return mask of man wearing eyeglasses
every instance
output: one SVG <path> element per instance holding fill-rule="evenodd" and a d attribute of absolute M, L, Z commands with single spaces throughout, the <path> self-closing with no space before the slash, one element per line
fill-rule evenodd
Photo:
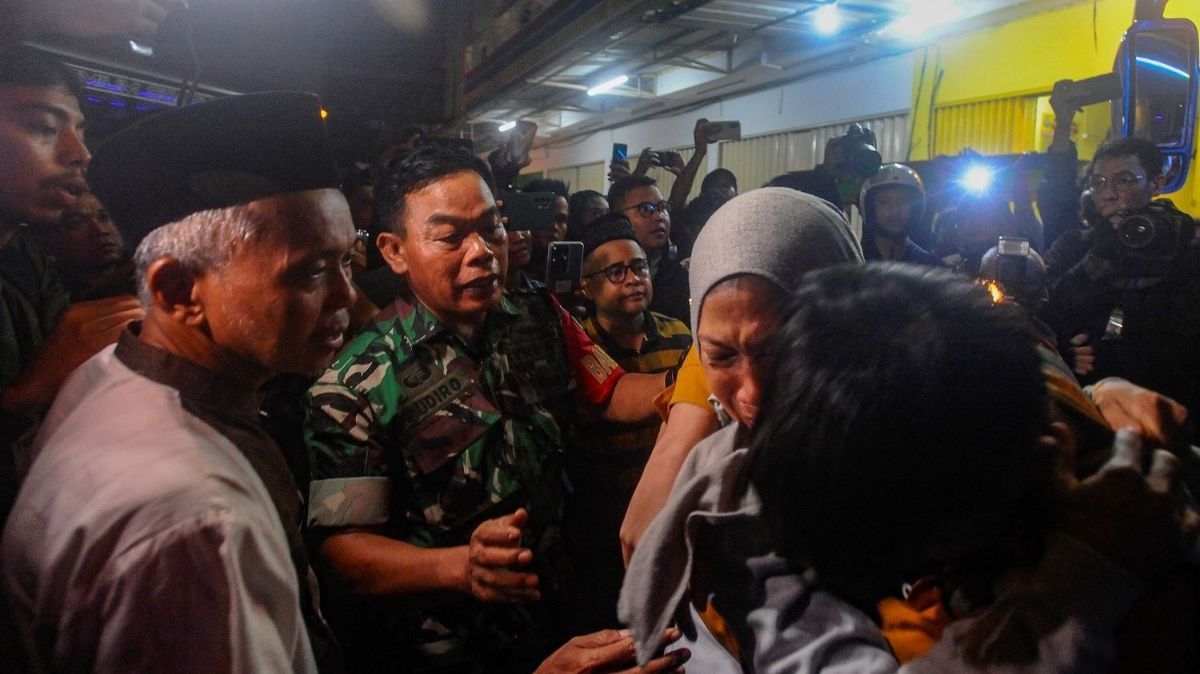
<path fill-rule="evenodd" d="M 657 418 L 635 423 L 584 422 L 579 450 L 568 457 L 568 474 L 574 488 L 566 531 L 575 568 L 580 576 L 590 580 L 582 589 L 578 612 L 589 630 L 618 625 L 615 609 L 625 571 L 619 541 L 620 524 L 656 440 L 660 424 Z M 589 336 L 618 362 L 626 372 L 662 373 L 678 366 L 692 341 L 686 324 L 649 309 L 654 293 L 650 277 L 650 264 L 627 217 L 616 212 L 598 218 L 580 237 L 585 247 L 582 289 L 592 304 L 582 326 Z"/>
<path fill-rule="evenodd" d="M 1059 337 L 1060 348 L 1082 383 L 1091 384 L 1107 377 L 1119 377 L 1174 398 L 1188 407 L 1193 416 L 1200 411 L 1200 372 L 1195 353 L 1200 343 L 1200 250 L 1191 246 L 1195 231 L 1192 218 L 1165 199 L 1154 200 L 1165 183 L 1162 155 L 1152 142 L 1136 138 L 1121 138 L 1105 144 L 1095 154 L 1087 186 L 1099 217 L 1085 236 L 1088 246 L 1083 258 L 1054 284 L 1045 316 Z"/>
<path fill-rule="evenodd" d="M 611 186 L 608 197 L 612 211 L 628 218 L 637 237 L 638 242 L 645 252 L 650 266 L 652 283 L 655 290 L 650 309 L 683 322 L 690 320 L 690 307 L 687 270 L 671 255 L 671 229 L 670 206 L 652 178 L 643 175 L 622 178 Z"/>

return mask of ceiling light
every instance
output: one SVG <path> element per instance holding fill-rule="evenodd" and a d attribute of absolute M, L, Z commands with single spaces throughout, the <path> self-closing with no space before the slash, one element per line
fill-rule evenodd
<path fill-rule="evenodd" d="M 499 126 L 498 131 L 502 133 L 512 130 L 516 127 L 516 121 L 510 121 L 504 123 Z"/>
<path fill-rule="evenodd" d="M 822 34 L 828 35 L 836 32 L 840 26 L 841 20 L 836 3 L 830 3 L 819 8 L 816 12 L 815 21 L 817 31 Z"/>
<path fill-rule="evenodd" d="M 964 12 L 963 8 L 954 0 L 922 0 L 910 4 L 910 11 L 890 25 L 893 30 L 903 36 L 911 38 L 918 38 L 934 27 L 947 23 L 956 19 Z"/>
<path fill-rule="evenodd" d="M 598 85 L 587 90 L 588 96 L 593 96 L 604 93 L 625 83 L 629 80 L 629 76 L 625 75 L 621 75 Z"/>
<path fill-rule="evenodd" d="M 152 57 L 156 54 L 152 46 L 143 44 L 133 40 L 129 40 L 129 48 L 136 54 L 148 57 Z"/>

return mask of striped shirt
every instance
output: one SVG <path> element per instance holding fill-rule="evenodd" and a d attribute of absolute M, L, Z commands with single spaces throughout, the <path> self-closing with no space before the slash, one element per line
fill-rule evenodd
<path fill-rule="evenodd" d="M 589 630 L 618 626 L 615 609 L 624 571 L 619 543 L 620 524 L 656 440 L 661 423 L 656 417 L 638 424 L 619 424 L 596 419 L 583 419 L 573 427 L 566 459 L 567 471 L 574 489 L 569 501 L 564 531 L 577 575 L 588 580 L 576 608 L 583 628 Z M 581 322 L 585 332 L 629 373 L 659 373 L 674 367 L 681 362 L 691 344 L 691 336 L 685 323 L 648 310 L 645 315 L 645 336 L 639 351 L 622 347 L 601 326 L 593 313 Z"/>
<path fill-rule="evenodd" d="M 679 364 L 683 359 L 692 342 L 691 334 L 687 326 L 679 320 L 648 310 L 645 314 L 645 337 L 640 351 L 621 347 L 603 328 L 593 313 L 580 322 L 587 334 L 621 365 L 626 372 L 649 373 L 663 372 Z"/>

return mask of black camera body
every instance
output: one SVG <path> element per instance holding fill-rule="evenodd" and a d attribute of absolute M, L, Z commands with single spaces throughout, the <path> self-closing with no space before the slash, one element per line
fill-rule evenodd
<path fill-rule="evenodd" d="M 1147 261 L 1169 261 L 1188 245 L 1195 232 L 1195 226 L 1190 216 L 1178 210 L 1167 200 L 1159 200 L 1144 208 L 1119 212 L 1114 219 L 1115 251 L 1120 257 L 1141 259 Z"/>
<path fill-rule="evenodd" d="M 865 179 L 877 174 L 882 164 L 882 157 L 876 147 L 876 137 L 872 131 L 857 124 L 851 124 L 845 134 L 836 138 L 832 141 L 844 154 L 844 163 L 840 168 L 847 169 L 860 179 Z"/>

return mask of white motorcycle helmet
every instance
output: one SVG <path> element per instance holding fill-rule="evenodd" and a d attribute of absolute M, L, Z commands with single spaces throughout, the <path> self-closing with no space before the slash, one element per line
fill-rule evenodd
<path fill-rule="evenodd" d="M 918 207 L 914 213 L 914 219 L 919 219 L 924 212 L 926 205 L 926 196 L 922 180 L 919 175 L 914 169 L 899 163 L 884 164 L 875 175 L 864 181 L 860 195 L 859 203 L 864 215 L 864 223 L 874 223 L 874 202 L 869 198 L 872 192 L 881 188 L 891 186 L 900 186 L 914 189 L 919 195 Z"/>

